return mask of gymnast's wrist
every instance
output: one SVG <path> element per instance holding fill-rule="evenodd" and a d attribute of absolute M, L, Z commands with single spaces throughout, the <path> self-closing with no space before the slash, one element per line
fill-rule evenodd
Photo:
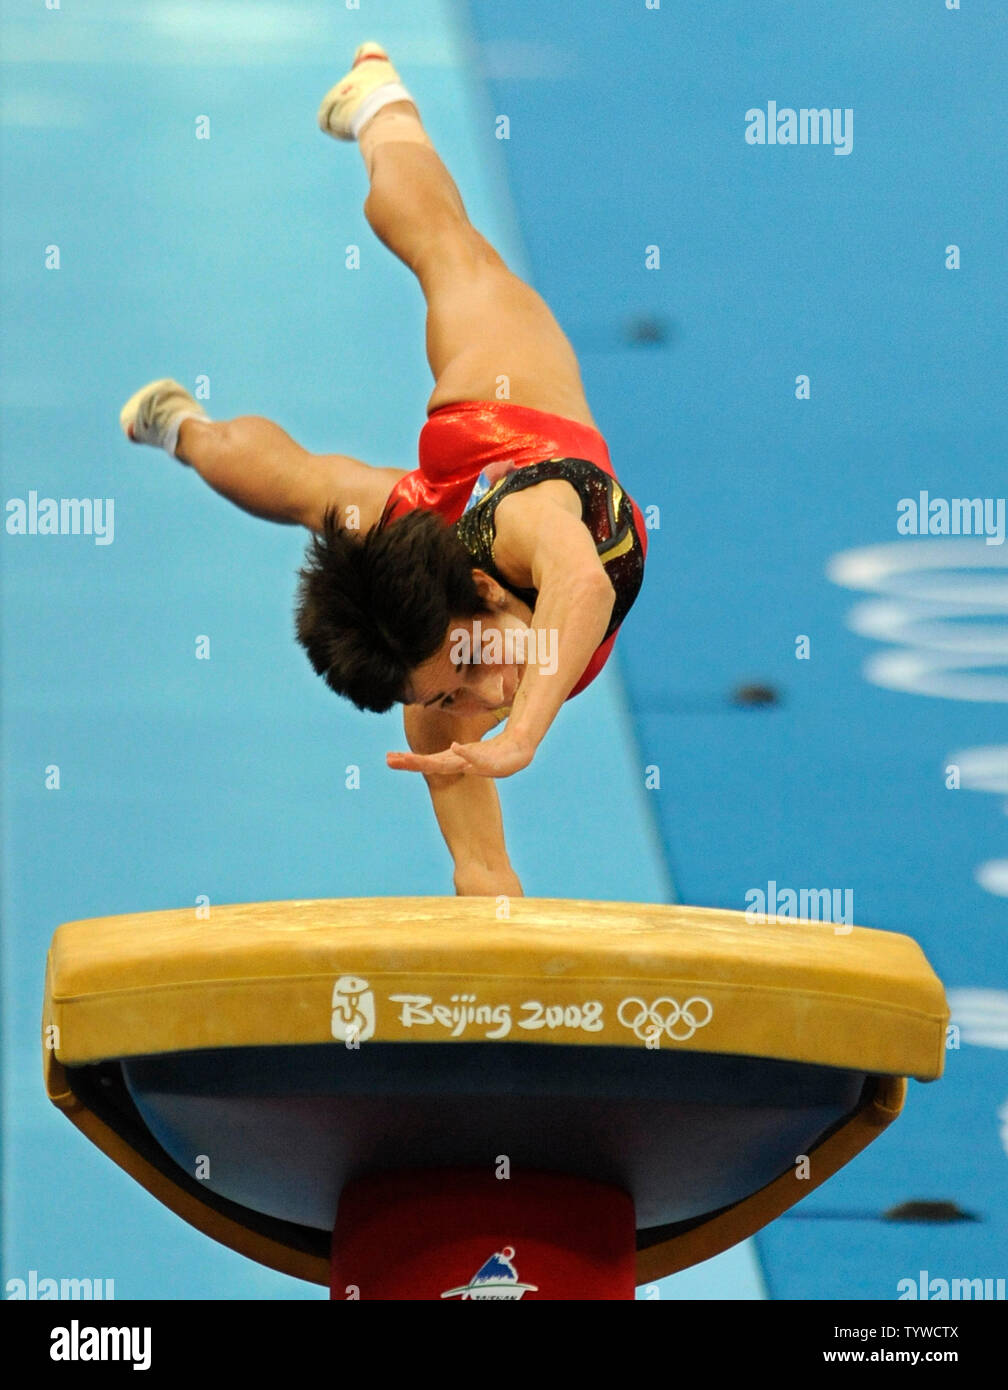
<path fill-rule="evenodd" d="M 544 722 L 541 718 L 530 718 L 525 708 L 517 709 L 513 706 L 503 731 L 496 737 L 507 740 L 516 750 L 527 752 L 530 762 L 534 756 L 542 739 L 552 720 L 552 716 Z"/>
<path fill-rule="evenodd" d="M 509 864 L 491 867 L 478 861 L 456 862 L 454 874 L 454 888 L 457 896 L 524 896 L 520 881 Z"/>

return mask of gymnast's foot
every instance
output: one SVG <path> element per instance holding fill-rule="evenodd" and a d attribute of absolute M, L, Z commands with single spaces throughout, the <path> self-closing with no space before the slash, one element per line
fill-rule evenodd
<path fill-rule="evenodd" d="M 355 140 L 366 122 L 385 106 L 392 103 L 413 100 L 390 61 L 382 45 L 369 40 L 356 49 L 351 71 L 327 93 L 319 108 L 318 123 L 323 132 L 343 140 Z"/>
<path fill-rule="evenodd" d="M 172 379 L 160 379 L 143 387 L 128 400 L 120 414 L 120 423 L 129 440 L 162 448 L 174 457 L 181 423 L 188 418 L 210 419 L 207 413 L 185 388 Z"/>

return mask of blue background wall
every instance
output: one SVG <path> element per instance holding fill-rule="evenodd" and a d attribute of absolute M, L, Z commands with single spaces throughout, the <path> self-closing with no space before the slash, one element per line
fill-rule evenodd
<path fill-rule="evenodd" d="M 64 919 L 212 901 L 450 892 L 450 869 L 420 781 L 385 769 L 384 751 L 403 746 L 398 716 L 362 716 L 327 693 L 290 637 L 301 535 L 242 515 L 161 454 L 130 447 L 117 432 L 121 401 L 152 376 L 211 377 L 211 415 L 267 414 L 308 446 L 410 468 L 428 391 L 418 290 L 365 226 L 361 161 L 315 131 L 314 109 L 364 37 L 388 42 L 478 225 L 549 300 L 580 355 L 589 397 L 622 479 L 642 506 L 657 507 L 646 584 L 603 679 L 567 708 L 530 771 L 500 786 L 513 857 L 529 894 L 698 903 L 740 909 L 757 886 L 849 888 L 857 922 L 913 934 L 948 985 L 961 1035 L 940 1085 L 913 1087 L 901 1122 L 826 1187 L 746 1247 L 663 1285 L 670 1297 L 894 1298 L 901 1277 L 1004 1277 L 1008 1014 L 1004 898 L 996 865 L 1006 858 L 1004 754 L 986 753 L 973 788 L 947 789 L 945 768 L 959 750 L 1004 748 L 1004 694 L 969 675 L 1005 666 L 1003 547 L 962 540 L 952 558 L 928 549 L 938 603 L 903 594 L 886 627 L 910 656 L 953 645 L 970 699 L 918 695 L 862 668 L 879 649 L 852 611 L 882 586 L 855 593 L 826 575 L 832 558 L 866 546 L 940 546 L 897 537 L 897 501 L 919 494 L 996 498 L 1004 487 L 1004 30 L 996 4 L 790 4 L 679 6 L 372 2 L 358 12 L 324 4 L 100 4 L 8 7 L 3 20 L 3 496 L 113 497 L 116 539 L 3 536 L 4 1276 L 115 1277 L 118 1297 L 320 1297 L 220 1249 L 167 1214 L 54 1113 L 40 1089 L 37 1033 L 45 946 Z M 745 112 L 777 105 L 853 108 L 853 151 L 746 144 Z M 915 1196 L 954 1200 L 981 1220 L 941 1227 L 879 1223 L 880 1211 Z M 780 692 L 774 706 L 741 709 L 731 692 L 757 680 Z M 602 726 L 612 740 L 604 762 L 582 758 Z M 618 807 L 622 853 L 602 857 Z M 343 269 L 348 244 L 361 246 L 361 270 Z M 644 767 L 660 768 L 661 789 L 644 791 Z M 197 635 L 210 635 L 211 661 L 195 660 Z M 361 790 L 344 789 L 347 765 L 361 767 Z M 60 765 L 61 790 L 44 789 L 48 765 Z M 194 138 L 199 115 L 210 116 L 211 140 Z M 969 594 L 949 588 L 973 565 Z M 925 648 L 914 622 L 937 624 Z"/>

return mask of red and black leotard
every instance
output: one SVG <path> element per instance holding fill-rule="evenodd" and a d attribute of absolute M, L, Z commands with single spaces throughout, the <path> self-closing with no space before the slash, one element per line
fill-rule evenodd
<path fill-rule="evenodd" d="M 640 591 L 648 542 L 641 512 L 616 479 L 604 439 L 596 430 L 554 415 L 505 402 L 466 402 L 442 407 L 431 414 L 420 435 L 418 469 L 403 476 L 391 490 L 380 523 L 383 527 L 413 509 L 434 510 L 453 526 L 477 565 L 534 610 L 538 591 L 514 587 L 497 572 L 493 554 L 496 508 L 503 497 L 546 480 L 561 478 L 574 486 L 582 499 L 582 514 L 617 595 L 606 634 L 567 699 L 581 692 L 602 669 L 612 649 L 619 627 Z M 486 475 L 490 490 L 466 511 L 481 473 Z"/>

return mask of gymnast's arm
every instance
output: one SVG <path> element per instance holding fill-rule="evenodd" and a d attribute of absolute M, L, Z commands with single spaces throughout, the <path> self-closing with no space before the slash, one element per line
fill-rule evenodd
<path fill-rule="evenodd" d="M 436 817 L 454 863 L 454 884 L 457 895 L 523 896 L 521 883 L 510 864 L 505 843 L 499 800 L 493 779 L 456 774 L 424 774 Z M 490 714 L 462 717 L 441 710 L 407 705 L 404 710 L 405 733 L 411 750 L 425 755 L 447 749 L 454 740 L 469 742 L 478 741 L 497 721 L 497 716 Z"/>
<path fill-rule="evenodd" d="M 531 750 L 529 760 L 606 634 L 616 595 L 588 529 L 581 519 L 581 501 L 572 485 L 559 480 L 542 483 L 502 500 L 498 508 L 495 559 L 498 567 L 529 578 L 538 595 L 529 624 L 534 630 L 556 635 L 555 670 L 531 660 L 527 665 L 511 707 L 506 730 L 497 738 L 511 739 Z"/>

